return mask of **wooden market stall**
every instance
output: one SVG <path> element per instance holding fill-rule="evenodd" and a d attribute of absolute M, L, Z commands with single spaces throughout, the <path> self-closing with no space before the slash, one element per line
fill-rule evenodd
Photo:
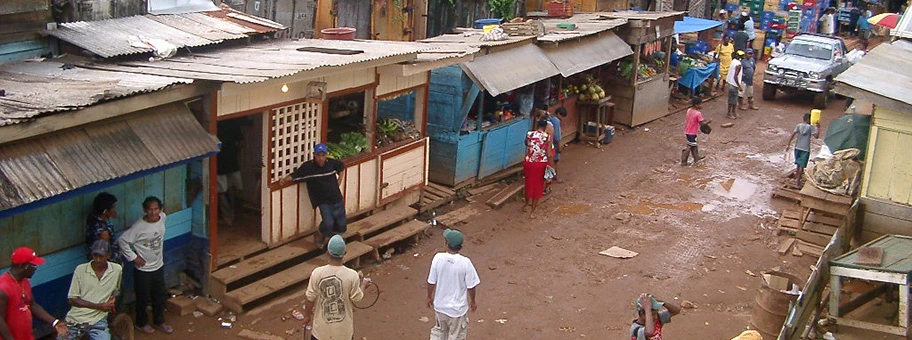
<path fill-rule="evenodd" d="M 657 59 L 653 57 L 654 52 L 671 50 L 674 21 L 682 20 L 684 12 L 636 12 L 599 13 L 603 18 L 626 19 L 628 24 L 620 27 L 617 34 L 633 48 L 633 55 L 618 62 L 617 72 L 607 75 L 606 84 L 606 91 L 612 95 L 616 110 L 614 121 L 629 126 L 637 126 L 668 115 L 668 101 L 670 94 L 668 67 L 670 54 L 664 52 L 664 59 Z"/>

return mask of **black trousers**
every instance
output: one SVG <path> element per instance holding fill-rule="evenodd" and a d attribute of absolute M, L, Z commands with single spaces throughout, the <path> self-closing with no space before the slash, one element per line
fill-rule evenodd
<path fill-rule="evenodd" d="M 165 322 L 164 314 L 164 310 L 167 293 L 165 287 L 164 272 L 162 267 L 157 270 L 152 272 L 144 272 L 134 268 L 134 289 L 136 297 L 135 305 L 136 309 L 136 313 L 135 326 L 140 327 L 149 325 L 148 319 L 147 308 L 151 300 L 153 316 L 153 322 L 156 326 Z"/>

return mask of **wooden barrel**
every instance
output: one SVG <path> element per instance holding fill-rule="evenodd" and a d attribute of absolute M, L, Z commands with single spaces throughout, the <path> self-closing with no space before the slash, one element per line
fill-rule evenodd
<path fill-rule="evenodd" d="M 764 339 L 777 339 L 784 322 L 789 311 L 789 306 L 797 299 L 797 295 L 793 295 L 785 293 L 770 287 L 765 280 L 761 277 L 761 286 L 755 298 L 755 302 L 751 314 L 750 323 L 752 328 L 758 330 L 762 335 Z M 803 282 L 796 277 L 790 274 L 779 272 L 767 272 L 766 274 L 782 277 L 788 280 L 788 288 L 794 284 L 800 286 Z"/>

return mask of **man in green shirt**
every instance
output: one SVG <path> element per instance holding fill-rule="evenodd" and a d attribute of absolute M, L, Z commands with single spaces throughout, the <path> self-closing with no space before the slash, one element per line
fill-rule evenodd
<path fill-rule="evenodd" d="M 112 262 L 108 262 L 110 255 L 108 242 L 104 240 L 96 240 L 91 247 L 92 261 L 77 266 L 74 273 L 68 295 L 68 302 L 72 306 L 65 319 L 70 326 L 69 339 L 74 339 L 79 336 L 80 328 L 89 335 L 89 340 L 110 340 L 111 336 L 107 323 L 107 317 L 109 313 L 114 311 L 116 296 L 119 292 L 122 275 L 122 266 Z"/>

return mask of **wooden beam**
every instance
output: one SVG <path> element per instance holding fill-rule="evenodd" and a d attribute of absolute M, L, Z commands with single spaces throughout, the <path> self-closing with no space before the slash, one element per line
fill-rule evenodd
<path fill-rule="evenodd" d="M 847 302 L 839 304 L 839 311 L 843 316 L 853 311 L 864 304 L 868 302 L 887 291 L 886 289 L 887 285 L 885 284 L 879 284 L 879 285 L 870 290 Z"/>
<path fill-rule="evenodd" d="M 219 84 L 212 82 L 197 81 L 192 84 L 178 85 L 168 89 L 147 94 L 136 95 L 122 99 L 90 106 L 82 109 L 60 113 L 38 118 L 34 120 L 0 128 L 0 143 L 8 143 L 90 123 L 124 115 L 164 104 L 193 98 L 217 91 Z"/>

